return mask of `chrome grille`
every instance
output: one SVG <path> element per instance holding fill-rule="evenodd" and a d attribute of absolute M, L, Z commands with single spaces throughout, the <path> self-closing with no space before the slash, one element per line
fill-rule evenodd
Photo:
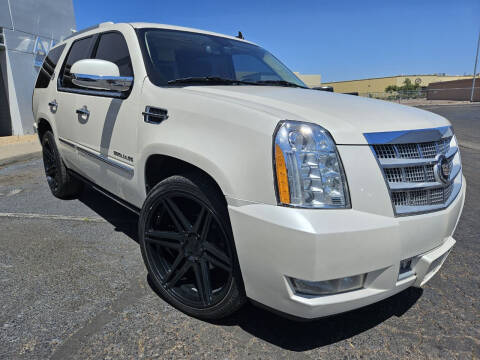
<path fill-rule="evenodd" d="M 384 172 L 388 182 L 435 182 L 434 169 L 434 165 L 431 164 L 427 165 L 415 166 L 403 167 L 399 167 L 385 168 Z M 449 161 L 449 166 L 452 167 L 452 158 Z"/>
<path fill-rule="evenodd" d="M 381 144 L 373 145 L 376 154 L 379 159 L 392 158 L 412 159 L 425 158 L 434 158 L 439 154 L 444 154 L 448 152 L 451 139 L 451 136 L 438 141 L 432 142 L 400 144 Z"/>
<path fill-rule="evenodd" d="M 374 148 L 376 153 L 379 158 L 395 158 L 396 156 L 395 147 L 392 145 L 374 145 Z"/>
<path fill-rule="evenodd" d="M 403 180 L 403 175 L 401 169 L 397 168 L 387 168 L 389 169 L 385 169 L 385 174 L 389 182 L 402 182 Z"/>
<path fill-rule="evenodd" d="M 419 158 L 420 156 L 418 149 L 419 148 L 415 145 L 417 144 L 401 144 L 397 145 L 394 145 L 396 148 L 398 152 L 398 156 L 396 157 L 403 158 Z"/>
<path fill-rule="evenodd" d="M 411 167 L 402 168 L 405 173 L 405 181 L 412 182 L 422 182 L 427 181 L 426 176 L 425 169 L 424 171 L 425 166 L 415 166 Z"/>
<path fill-rule="evenodd" d="M 370 133 L 365 135 L 378 161 L 390 192 L 392 204 L 396 215 L 404 215 L 441 209 L 449 205 L 459 192 L 461 185 L 461 166 L 457 145 L 450 127 L 441 128 L 383 133 Z M 448 179 L 442 177 L 442 165 L 450 170 Z"/>
<path fill-rule="evenodd" d="M 428 190 L 421 190 L 399 191 L 392 192 L 393 204 L 396 206 L 419 206 L 432 205 L 443 204 L 449 197 L 453 188 L 451 184 L 444 188 L 436 188 Z"/>

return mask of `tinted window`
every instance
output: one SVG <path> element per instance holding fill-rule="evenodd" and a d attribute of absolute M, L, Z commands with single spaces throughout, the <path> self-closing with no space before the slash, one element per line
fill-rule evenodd
<path fill-rule="evenodd" d="M 269 66 L 258 58 L 254 56 L 247 54 L 235 54 L 231 56 L 234 65 L 236 78 L 240 80 L 247 81 L 279 80 L 282 80 Z"/>
<path fill-rule="evenodd" d="M 133 76 L 133 72 L 127 45 L 124 38 L 121 34 L 116 32 L 106 33 L 101 35 L 98 45 L 95 57 L 97 59 L 106 60 L 115 63 L 119 68 L 120 72 L 120 76 Z"/>
<path fill-rule="evenodd" d="M 61 81 L 62 87 L 68 87 L 77 88 L 77 85 L 72 84 L 70 71 L 71 67 L 76 61 L 84 59 L 90 58 L 91 49 L 93 38 L 92 36 L 75 41 L 72 45 L 70 51 L 64 64 L 63 71 L 63 75 Z"/>
<path fill-rule="evenodd" d="M 34 88 L 44 88 L 48 87 L 50 81 L 53 75 L 55 68 L 62 53 L 66 45 L 62 45 L 50 51 L 44 61 L 40 69 L 36 83 Z"/>
<path fill-rule="evenodd" d="M 258 46 L 238 40 L 205 34 L 171 30 L 146 28 L 137 30 L 149 77 L 157 85 L 167 85 L 170 80 L 192 77 L 219 77 L 234 80 L 240 80 L 252 82 L 257 82 L 273 80 L 278 81 L 287 81 L 305 87 L 302 81 L 295 76 L 288 68 L 267 51 Z"/>

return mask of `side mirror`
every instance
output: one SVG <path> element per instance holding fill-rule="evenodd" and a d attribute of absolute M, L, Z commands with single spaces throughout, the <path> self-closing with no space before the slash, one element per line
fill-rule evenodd
<path fill-rule="evenodd" d="M 97 59 L 84 59 L 76 62 L 71 67 L 70 71 L 72 78 L 72 83 L 78 86 L 90 89 L 124 92 L 129 90 L 133 83 L 133 77 L 123 77 L 119 76 L 119 69 L 117 65 L 108 61 Z"/>

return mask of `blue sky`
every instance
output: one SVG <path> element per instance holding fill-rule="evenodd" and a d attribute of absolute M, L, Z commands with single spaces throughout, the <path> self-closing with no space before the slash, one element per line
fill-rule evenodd
<path fill-rule="evenodd" d="M 140 21 L 163 23 L 197 28 L 234 35 L 241 30 L 246 38 L 264 47 L 278 57 L 291 69 L 303 73 L 322 74 L 322 82 L 405 74 L 419 74 L 438 73 L 457 74 L 472 73 L 477 39 L 480 28 L 480 0 L 409 0 L 395 1 L 391 0 L 375 1 L 310 0 L 290 1 L 245 0 L 241 1 L 216 0 L 212 1 L 176 0 L 73 0 L 78 30 L 103 21 L 125 22 Z"/>

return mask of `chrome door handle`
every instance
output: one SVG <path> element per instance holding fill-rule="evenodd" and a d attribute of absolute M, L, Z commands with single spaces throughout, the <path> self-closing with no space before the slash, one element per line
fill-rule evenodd
<path fill-rule="evenodd" d="M 84 106 L 81 108 L 76 110 L 76 113 L 80 115 L 87 116 L 87 118 L 90 114 L 90 113 L 86 106 Z"/>
<path fill-rule="evenodd" d="M 55 99 L 54 100 L 49 102 L 48 105 L 50 109 L 51 112 L 54 113 L 58 110 L 58 104 Z"/>
<path fill-rule="evenodd" d="M 147 123 L 155 124 L 159 124 L 164 120 L 169 119 L 168 110 L 160 108 L 150 107 L 152 106 L 146 106 L 145 111 L 141 113 L 144 117 L 144 121 Z"/>

